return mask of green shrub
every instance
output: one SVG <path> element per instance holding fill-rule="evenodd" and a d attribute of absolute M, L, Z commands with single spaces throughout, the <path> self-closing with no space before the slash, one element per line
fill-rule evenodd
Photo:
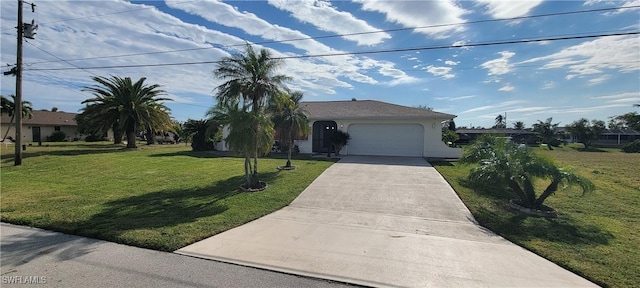
<path fill-rule="evenodd" d="M 88 134 L 84 139 L 84 141 L 89 142 L 95 142 L 102 141 L 103 139 L 103 137 L 99 135 L 93 134 Z"/>
<path fill-rule="evenodd" d="M 65 141 L 67 136 L 65 135 L 67 134 L 62 131 L 54 131 L 51 135 L 47 137 L 47 141 L 50 142 L 63 142 Z"/>
<path fill-rule="evenodd" d="M 639 140 L 635 140 L 635 141 L 628 144 L 622 147 L 621 151 L 628 153 L 640 153 L 640 138 Z"/>

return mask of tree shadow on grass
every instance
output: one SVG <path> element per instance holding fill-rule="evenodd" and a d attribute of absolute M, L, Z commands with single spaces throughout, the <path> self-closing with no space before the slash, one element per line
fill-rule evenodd
<path fill-rule="evenodd" d="M 583 147 L 571 147 L 571 149 L 581 152 L 597 152 L 601 153 L 602 152 L 606 153 L 610 151 L 599 149 L 600 148 L 591 147 L 588 149 L 587 149 Z"/>
<path fill-rule="evenodd" d="M 52 223 L 46 228 L 62 232 L 81 235 L 126 244 L 167 251 L 172 251 L 184 245 L 183 240 L 191 235 L 175 235 L 174 226 L 189 223 L 195 223 L 198 219 L 223 214 L 229 208 L 224 203 L 225 199 L 244 193 L 238 188 L 243 182 L 245 176 L 236 176 L 217 182 L 210 186 L 188 189 L 178 189 L 166 190 L 123 198 L 104 203 L 101 212 L 93 215 L 85 221 L 79 222 L 69 222 L 61 221 Z M 260 173 L 261 180 L 269 182 L 278 177 L 278 172 Z M 124 235 L 135 230 L 139 236 Z"/>
<path fill-rule="evenodd" d="M 576 245 L 606 245 L 611 240 L 615 238 L 613 234 L 595 225 L 579 222 L 567 215 L 562 215 L 557 218 L 545 218 L 513 214 L 506 209 L 506 200 L 502 201 L 495 201 L 494 204 L 499 207 L 503 207 L 504 210 L 496 211 L 482 207 L 474 211 L 474 216 L 482 225 L 500 235 L 510 240 L 519 241 L 525 241 L 535 239 L 544 239 L 545 241 Z"/>
<path fill-rule="evenodd" d="M 159 153 L 155 153 L 148 156 L 151 157 L 165 157 L 182 156 L 186 156 L 200 158 L 220 158 L 231 157 L 236 158 L 240 157 L 229 152 L 223 151 L 175 151 L 177 152 Z"/>
<path fill-rule="evenodd" d="M 100 154 L 111 153 L 126 152 L 126 150 L 123 150 L 122 147 L 115 147 L 111 149 L 85 149 L 63 150 L 48 151 L 44 150 L 30 152 L 28 151 L 23 151 L 22 156 L 23 159 L 31 158 L 48 155 L 55 156 L 75 156 L 79 155 Z M 3 163 L 14 161 L 15 158 L 13 153 L 0 155 L 0 158 Z"/>

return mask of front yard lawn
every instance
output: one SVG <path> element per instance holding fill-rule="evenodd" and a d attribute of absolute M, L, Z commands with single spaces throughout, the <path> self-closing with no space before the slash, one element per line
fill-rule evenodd
<path fill-rule="evenodd" d="M 505 190 L 498 187 L 492 191 L 474 191 L 464 185 L 464 180 L 470 168 L 456 163 L 432 163 L 453 187 L 481 225 L 486 227 L 515 243 L 528 249 L 602 286 L 619 287 L 636 287 L 640 281 L 640 199 L 640 154 L 623 153 L 616 149 L 598 149 L 593 152 L 580 151 L 576 146 L 566 146 L 550 151 L 536 147 L 536 152 L 551 157 L 561 166 L 573 166 L 575 172 L 590 179 L 596 186 L 596 191 L 583 196 L 578 187 L 559 191 L 546 200 L 546 204 L 557 209 L 561 216 L 556 219 L 549 219 L 519 216 L 505 210 L 508 200 L 514 197 Z M 535 275 L 535 267 L 530 271 Z"/>
<path fill-rule="evenodd" d="M 297 170 L 277 172 L 276 167 L 285 164 L 283 159 L 259 159 L 260 180 L 266 181 L 269 186 L 265 191 L 252 193 L 242 192 L 239 188 L 244 178 L 243 158 L 226 157 L 206 152 L 191 152 L 189 147 L 174 145 L 141 146 L 136 151 L 123 151 L 122 147 L 105 143 L 79 143 L 50 144 L 40 147 L 29 147 L 24 153 L 23 166 L 13 167 L 13 147 L 2 148 L 0 216 L 3 222 L 25 225 L 153 249 L 172 251 L 197 241 L 253 220 L 286 206 L 296 197 L 321 173 L 334 162 L 323 159 L 302 159 L 292 161 Z"/>

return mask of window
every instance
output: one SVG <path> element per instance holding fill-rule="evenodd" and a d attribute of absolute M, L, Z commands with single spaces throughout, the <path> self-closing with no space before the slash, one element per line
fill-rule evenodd
<path fill-rule="evenodd" d="M 54 126 L 54 131 L 61 131 L 61 126 Z"/>

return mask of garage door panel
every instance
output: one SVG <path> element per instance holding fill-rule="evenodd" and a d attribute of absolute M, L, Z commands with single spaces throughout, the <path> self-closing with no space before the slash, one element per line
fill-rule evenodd
<path fill-rule="evenodd" d="M 348 144 L 348 154 L 353 155 L 373 155 L 396 156 L 422 156 L 424 147 L 424 130 L 423 125 L 417 124 L 351 124 L 348 129 L 351 138 Z"/>

